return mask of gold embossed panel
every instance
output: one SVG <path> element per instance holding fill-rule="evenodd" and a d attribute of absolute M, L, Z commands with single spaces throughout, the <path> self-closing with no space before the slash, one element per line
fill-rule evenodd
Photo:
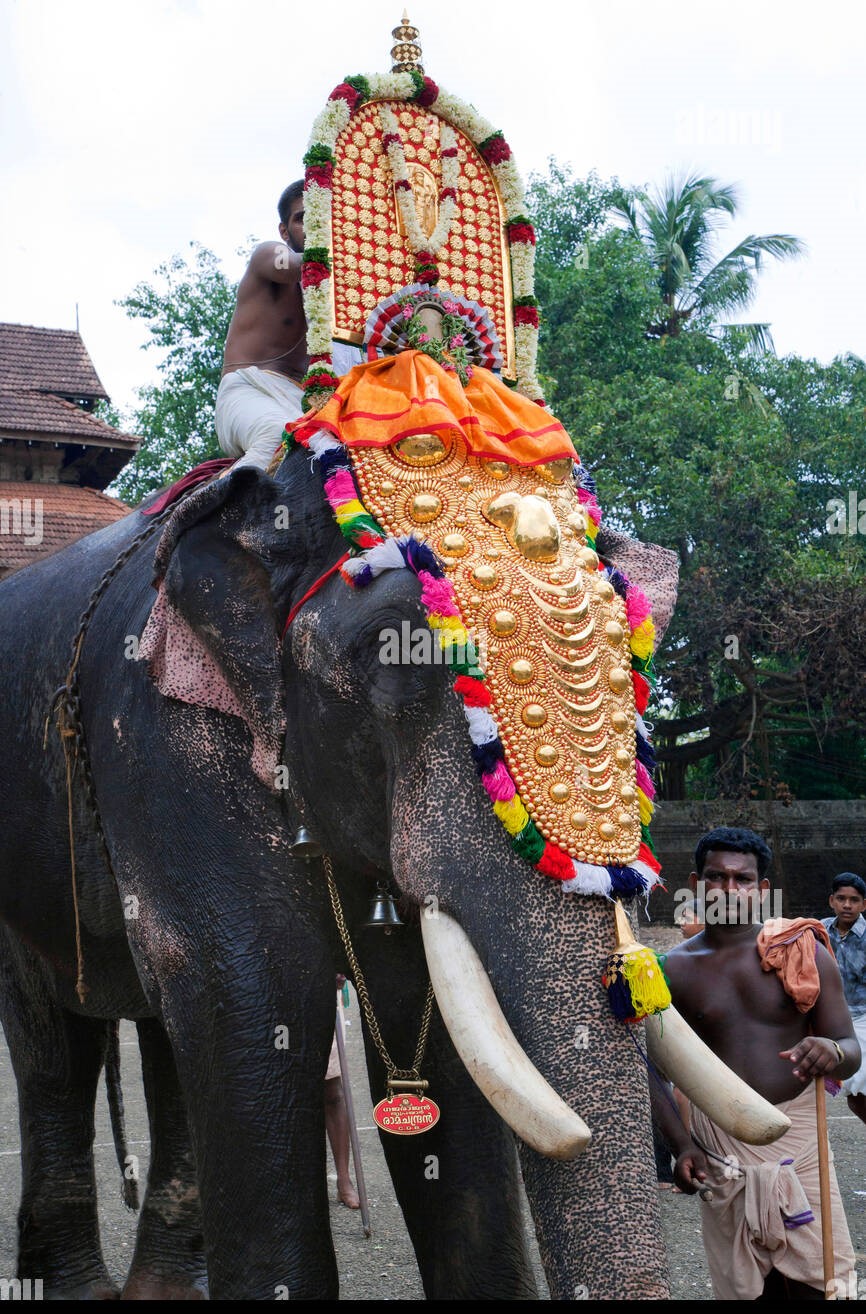
<path fill-rule="evenodd" d="M 468 456 L 463 443 L 450 437 L 439 444 L 438 458 L 415 438 L 389 449 L 352 450 L 351 457 L 363 502 L 392 536 L 414 533 L 437 552 L 453 582 L 465 626 L 480 643 L 494 715 L 504 747 L 506 760 L 524 804 L 544 836 L 578 860 L 601 865 L 627 865 L 637 857 L 641 837 L 635 773 L 635 712 L 625 605 L 598 570 L 598 557 L 586 544 L 585 522 L 566 460 L 528 469 Z"/>
<path fill-rule="evenodd" d="M 335 338 L 359 344 L 368 314 L 381 300 L 414 281 L 414 259 L 401 225 L 388 160 L 382 149 L 378 105 L 374 102 L 362 107 L 336 141 L 333 181 L 333 230 L 332 253 Z M 491 314 L 502 348 L 505 372 L 513 378 L 514 364 L 510 274 L 500 200 L 491 173 L 470 140 L 456 129 L 459 169 L 457 209 L 449 237 L 437 256 L 441 286 L 484 305 Z M 397 119 L 420 226 L 429 235 L 438 218 L 438 196 L 441 186 L 440 119 L 429 111 L 403 102 L 388 102 Z"/>

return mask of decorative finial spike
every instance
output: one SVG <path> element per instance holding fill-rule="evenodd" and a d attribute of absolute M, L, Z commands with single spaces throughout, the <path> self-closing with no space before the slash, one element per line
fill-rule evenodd
<path fill-rule="evenodd" d="M 396 44 L 391 49 L 391 55 L 393 62 L 391 72 L 399 72 L 415 70 L 423 74 L 422 53 L 421 46 L 416 42 L 420 31 L 412 25 L 408 16 L 408 11 L 404 10 L 401 24 L 391 31 Z"/>

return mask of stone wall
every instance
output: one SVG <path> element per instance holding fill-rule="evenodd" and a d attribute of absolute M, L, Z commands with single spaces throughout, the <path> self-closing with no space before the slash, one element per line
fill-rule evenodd
<path fill-rule="evenodd" d="M 866 877 L 866 799 L 839 801 L 796 801 L 788 807 L 778 803 L 754 802 L 745 805 L 721 800 L 704 803 L 686 802 L 659 803 L 652 824 L 653 839 L 663 868 L 662 876 L 668 892 L 654 892 L 648 901 L 651 922 L 671 925 L 675 892 L 686 885 L 693 863 L 694 847 L 702 834 L 718 825 L 747 826 L 763 836 L 775 852 L 775 863 L 769 874 L 772 886 L 782 886 L 784 916 L 828 916 L 827 898 L 832 878 L 841 871 L 852 871 Z"/>

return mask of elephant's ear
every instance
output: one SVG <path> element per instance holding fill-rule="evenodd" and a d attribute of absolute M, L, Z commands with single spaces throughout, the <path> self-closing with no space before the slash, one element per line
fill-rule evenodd
<path fill-rule="evenodd" d="M 643 542 L 603 525 L 599 531 L 595 547 L 603 560 L 619 569 L 645 593 L 650 604 L 655 628 L 657 647 L 673 616 L 678 593 L 679 561 L 676 553 L 659 545 Z"/>
<path fill-rule="evenodd" d="M 148 661 L 149 674 L 164 696 L 215 710 L 243 719 L 252 737 L 251 762 L 256 775 L 272 789 L 286 725 L 278 627 L 271 582 L 278 498 L 275 484 L 255 469 L 244 468 L 191 494 L 177 509 L 165 528 L 155 558 L 158 597 L 142 635 L 138 656 Z"/>

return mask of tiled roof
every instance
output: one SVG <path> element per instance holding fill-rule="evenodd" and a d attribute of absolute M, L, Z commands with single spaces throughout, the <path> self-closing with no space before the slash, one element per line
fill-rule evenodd
<path fill-rule="evenodd" d="M 126 447 L 136 450 L 139 440 L 113 428 L 74 404 L 52 395 L 35 391 L 10 391 L 0 380 L 0 435 L 14 436 L 19 433 L 39 438 L 44 435 L 77 440 L 85 444 Z"/>
<path fill-rule="evenodd" d="M 0 577 L 52 553 L 130 513 L 130 509 L 124 503 L 95 490 L 71 485 L 33 482 L 3 481 L 0 485 Z"/>
<path fill-rule="evenodd" d="M 74 331 L 5 323 L 0 323 L 0 392 L 37 391 L 84 398 L 90 397 L 108 399 L 103 387 L 79 333 Z"/>

